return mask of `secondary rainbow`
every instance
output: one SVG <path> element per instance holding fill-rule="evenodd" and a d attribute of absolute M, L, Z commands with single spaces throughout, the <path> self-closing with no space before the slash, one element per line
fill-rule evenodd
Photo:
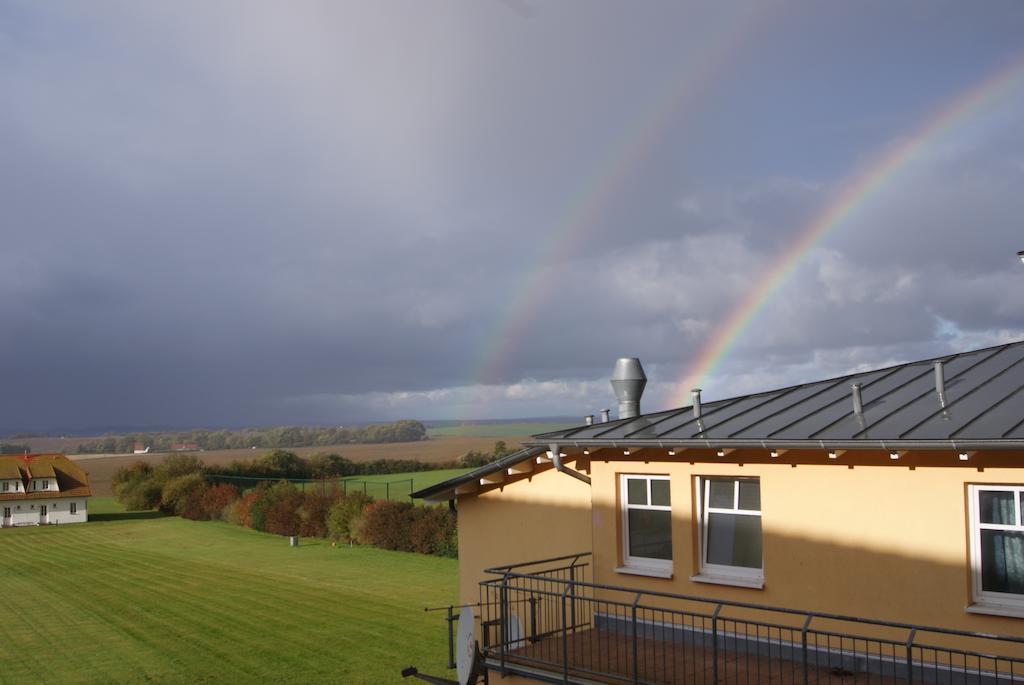
<path fill-rule="evenodd" d="M 873 198 L 931 143 L 1011 89 L 1024 75 L 1024 54 L 1021 54 L 991 75 L 948 100 L 918 126 L 912 136 L 893 142 L 844 184 L 829 203 L 799 234 L 797 238 L 771 265 L 743 299 L 733 308 L 700 350 L 696 358 L 678 384 L 670 406 L 682 406 L 689 403 L 689 391 L 711 375 L 736 344 L 769 300 L 791 276 L 807 254 Z"/>
<path fill-rule="evenodd" d="M 531 326 L 531 321 L 547 296 L 555 290 L 562 273 L 560 268 L 566 259 L 576 254 L 599 218 L 633 170 L 648 154 L 670 124 L 678 124 L 679 118 L 739 51 L 749 33 L 769 3 L 755 3 L 753 10 L 744 10 L 745 14 L 720 18 L 716 29 L 708 31 L 702 45 L 696 50 L 697 58 L 660 90 L 659 95 L 634 121 L 600 159 L 566 204 L 564 212 L 532 261 L 535 267 L 525 274 L 522 283 L 516 288 L 497 324 L 482 346 L 473 376 L 479 382 L 490 384 L 500 382 L 515 350 L 520 349 Z"/>

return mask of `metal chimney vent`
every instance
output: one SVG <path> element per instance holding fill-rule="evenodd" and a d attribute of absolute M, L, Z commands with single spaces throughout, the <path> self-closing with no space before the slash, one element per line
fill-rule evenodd
<path fill-rule="evenodd" d="M 640 415 L 640 400 L 647 382 L 647 378 L 638 358 L 621 358 L 617 360 L 611 380 L 612 387 L 618 401 L 618 415 L 619 419 L 633 418 Z"/>
<path fill-rule="evenodd" d="M 700 419 L 702 415 L 701 396 L 701 388 L 695 388 L 691 390 L 692 405 L 694 418 Z"/>
<path fill-rule="evenodd" d="M 934 361 L 934 370 L 935 386 L 941 408 L 946 406 L 946 399 L 944 381 L 944 369 L 942 361 Z"/>
<path fill-rule="evenodd" d="M 602 423 L 606 423 L 610 421 L 610 409 L 604 409 L 600 411 Z"/>
<path fill-rule="evenodd" d="M 593 425 L 594 420 L 594 416 L 592 415 L 588 415 L 584 417 L 585 419 L 585 423 L 588 427 L 589 426 Z"/>
<path fill-rule="evenodd" d="M 863 406 L 861 392 L 861 383 L 855 383 L 851 385 L 854 413 L 859 417 L 863 414 Z"/>

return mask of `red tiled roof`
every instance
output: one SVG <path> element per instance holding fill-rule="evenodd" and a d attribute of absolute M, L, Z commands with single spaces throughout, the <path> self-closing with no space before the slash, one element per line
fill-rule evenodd
<path fill-rule="evenodd" d="M 20 456 L 0 456 L 0 474 L 19 472 L 21 476 L 7 475 L 0 475 L 0 478 L 20 478 L 27 492 L 0 493 L 0 501 L 31 499 L 49 499 L 67 497 L 87 497 L 92 495 L 88 479 L 88 474 L 63 454 L 36 454 Z M 32 491 L 28 490 L 30 477 L 56 477 L 59 490 Z"/>

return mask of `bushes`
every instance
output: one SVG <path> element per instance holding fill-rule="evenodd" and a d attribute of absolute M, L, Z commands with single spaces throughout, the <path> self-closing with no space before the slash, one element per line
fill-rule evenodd
<path fill-rule="evenodd" d="M 366 544 L 386 549 L 454 557 L 458 554 L 455 517 L 443 507 L 420 507 L 406 502 L 376 501 L 359 490 L 345 494 L 337 490 L 305 493 L 286 481 L 262 485 L 242 495 L 232 484 L 208 484 L 200 461 L 192 455 L 173 455 L 155 467 L 139 461 L 124 467 L 113 476 L 115 495 L 130 509 L 159 509 L 188 519 L 201 520 L 221 519 L 258 530 L 281 535 L 299 535 Z M 284 471 L 302 468 L 305 462 L 289 452 L 277 452 L 260 461 L 265 466 Z M 345 468 L 347 460 L 326 458 L 316 464 L 321 469 Z"/>
<path fill-rule="evenodd" d="M 328 537 L 336 542 L 340 541 L 353 542 L 356 538 L 353 522 L 362 516 L 363 511 L 373 499 L 361 492 L 354 491 L 340 498 L 331 506 L 326 519 L 326 524 Z"/>
<path fill-rule="evenodd" d="M 202 514 L 202 518 L 206 520 L 214 520 L 224 518 L 224 513 L 228 506 L 239 498 L 238 490 L 234 486 L 226 484 L 217 484 L 207 488 L 204 492 L 200 505 L 200 509 Z"/>
<path fill-rule="evenodd" d="M 446 556 L 457 556 L 457 536 L 454 516 L 442 507 L 418 507 L 411 504 L 386 501 L 379 501 L 371 504 L 365 508 L 357 533 L 357 541 L 385 549 L 416 552 Z"/>

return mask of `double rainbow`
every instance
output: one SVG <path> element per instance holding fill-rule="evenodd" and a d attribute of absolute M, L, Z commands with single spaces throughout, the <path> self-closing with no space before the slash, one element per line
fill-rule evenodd
<path fill-rule="evenodd" d="M 854 173 L 819 214 L 800 231 L 796 239 L 767 269 L 742 300 L 733 308 L 698 352 L 697 356 L 678 383 L 670 406 L 683 406 L 689 402 L 689 389 L 698 386 L 713 373 L 734 347 L 770 299 L 792 275 L 806 255 L 877 195 L 904 168 L 952 128 L 991 104 L 1018 84 L 1024 76 L 1024 53 L 983 80 L 949 99 L 922 122 L 910 136 L 899 139 L 884 149 L 858 172 Z"/>
<path fill-rule="evenodd" d="M 670 125 L 677 125 L 683 115 L 698 109 L 699 97 L 741 50 L 746 39 L 771 3 L 755 3 L 737 16 L 727 14 L 721 17 L 717 25 L 704 33 L 704 41 L 693 50 L 697 57 L 657 92 L 662 94 L 646 107 L 594 166 L 592 172 L 585 177 L 546 239 L 537 249 L 533 269 L 524 275 L 522 283 L 514 289 L 501 317 L 482 346 L 473 376 L 481 383 L 490 384 L 501 382 L 514 354 L 532 329 L 532 319 L 550 293 L 554 292 L 563 273 L 560 267 L 577 252 L 599 219 L 633 171 L 650 153 Z"/>

